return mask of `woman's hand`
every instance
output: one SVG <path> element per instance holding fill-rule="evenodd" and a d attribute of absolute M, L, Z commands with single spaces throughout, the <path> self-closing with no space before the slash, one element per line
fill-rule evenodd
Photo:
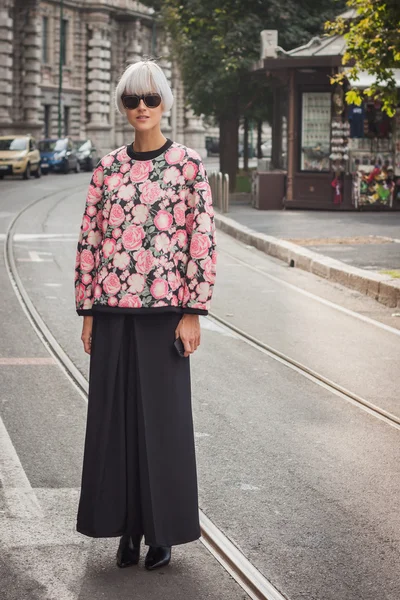
<path fill-rule="evenodd" d="M 84 351 L 89 354 L 91 354 L 92 331 L 93 321 L 93 316 L 85 316 L 83 320 L 83 326 L 81 338 L 84 346 Z"/>
<path fill-rule="evenodd" d="M 183 315 L 175 331 L 176 338 L 180 338 L 182 340 L 185 350 L 184 356 L 187 357 L 195 351 L 200 344 L 201 332 L 200 327 L 199 316 L 195 314 L 187 314 L 189 313 Z"/>

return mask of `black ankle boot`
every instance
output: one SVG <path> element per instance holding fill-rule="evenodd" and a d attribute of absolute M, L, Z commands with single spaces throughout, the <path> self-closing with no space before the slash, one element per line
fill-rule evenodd
<path fill-rule="evenodd" d="M 168 565 L 170 561 L 171 557 L 171 547 L 164 547 L 150 546 L 147 554 L 145 560 L 145 565 L 146 569 L 151 570 L 164 566 Z"/>
<path fill-rule="evenodd" d="M 140 555 L 140 543 L 143 535 L 137 536 L 131 536 L 130 534 L 126 534 L 121 537 L 117 553 L 117 567 L 124 568 L 129 566 L 138 564 Z"/>

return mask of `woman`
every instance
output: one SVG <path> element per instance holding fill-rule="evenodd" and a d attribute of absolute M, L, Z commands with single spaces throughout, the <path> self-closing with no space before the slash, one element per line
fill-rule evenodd
<path fill-rule="evenodd" d="M 117 149 L 102 158 L 94 172 L 90 183 L 77 251 L 75 288 L 77 313 L 84 317 L 82 339 L 85 351 L 90 354 L 89 398 L 81 492 L 76 529 L 81 533 L 93 537 L 121 536 L 117 556 L 118 567 L 138 564 L 142 536 L 149 547 L 145 562 L 147 570 L 169 564 L 172 546 L 200 538 L 195 452 L 191 403 L 189 357 L 200 345 L 199 315 L 208 314 L 215 276 L 216 254 L 212 199 L 206 173 L 200 157 L 195 151 L 164 137 L 160 129 L 161 114 L 170 110 L 174 99 L 164 73 L 155 62 L 148 60 L 129 65 L 116 88 L 116 105 L 135 130 L 134 142 Z M 181 357 L 175 345 L 183 344 Z"/>

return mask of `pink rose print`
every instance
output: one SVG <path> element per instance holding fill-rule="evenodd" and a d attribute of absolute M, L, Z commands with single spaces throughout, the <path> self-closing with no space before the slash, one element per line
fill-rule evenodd
<path fill-rule="evenodd" d="M 188 202 L 187 200 L 188 205 L 190 208 L 194 208 L 198 202 L 200 197 L 199 198 L 199 194 L 196 192 L 192 192 L 188 194 Z"/>
<path fill-rule="evenodd" d="M 145 223 L 147 221 L 149 213 L 149 208 L 145 205 L 137 205 L 132 209 L 133 221 L 134 223 L 141 224 Z"/>
<path fill-rule="evenodd" d="M 161 188 L 158 182 L 146 181 L 140 188 L 141 195 L 140 200 L 146 204 L 152 204 L 161 198 L 162 192 Z"/>
<path fill-rule="evenodd" d="M 92 205 L 90 207 L 89 205 L 86 211 L 87 215 L 89 215 L 91 217 L 95 216 L 97 214 L 97 210 L 96 206 Z"/>
<path fill-rule="evenodd" d="M 190 148 L 187 148 L 187 152 L 188 156 L 200 162 L 202 160 L 200 155 L 194 150 Z"/>
<path fill-rule="evenodd" d="M 101 242 L 102 238 L 102 234 L 98 231 L 92 231 L 94 230 L 90 231 L 87 237 L 87 242 L 95 248 L 97 248 Z"/>
<path fill-rule="evenodd" d="M 186 274 L 189 279 L 192 279 L 196 274 L 198 270 L 198 267 L 194 261 L 190 260 L 187 267 L 187 271 Z"/>
<path fill-rule="evenodd" d="M 81 278 L 83 284 L 88 285 L 92 282 L 92 276 L 90 274 L 86 273 L 82 276 L 82 280 Z"/>
<path fill-rule="evenodd" d="M 100 285 L 96 285 L 94 291 L 94 296 L 97 300 L 98 299 L 102 296 L 102 287 Z"/>
<path fill-rule="evenodd" d="M 183 167 L 182 171 L 183 175 L 186 180 L 193 180 L 195 179 L 198 172 L 198 167 L 194 162 L 188 161 Z"/>
<path fill-rule="evenodd" d="M 181 279 L 175 273 L 171 272 L 169 272 L 168 275 L 168 282 L 171 290 L 174 291 L 180 287 L 181 283 Z"/>
<path fill-rule="evenodd" d="M 116 244 L 115 240 L 111 238 L 109 238 L 104 241 L 102 248 L 103 257 L 108 258 L 113 255 L 114 251 L 115 253 Z"/>
<path fill-rule="evenodd" d="M 171 301 L 171 306 L 178 306 L 178 298 L 176 296 L 172 296 Z"/>
<path fill-rule="evenodd" d="M 208 253 L 209 247 L 210 249 L 211 242 L 208 236 L 204 234 L 198 233 L 194 233 L 191 240 L 190 247 L 190 255 L 195 259 L 204 258 Z"/>
<path fill-rule="evenodd" d="M 188 289 L 187 286 L 183 286 L 179 288 L 178 293 L 178 297 L 181 303 L 184 305 L 188 302 L 190 298 L 190 294 Z"/>
<path fill-rule="evenodd" d="M 122 174 L 120 173 L 113 173 L 110 175 L 105 177 L 104 182 L 105 186 L 107 186 L 108 191 L 113 191 L 117 189 L 121 183 L 122 179 Z"/>
<path fill-rule="evenodd" d="M 210 186 L 208 182 L 206 181 L 201 181 L 203 182 L 199 182 L 194 185 L 194 189 L 202 193 L 202 196 L 205 202 L 209 204 L 212 202 L 212 195 Z"/>
<path fill-rule="evenodd" d="M 149 175 L 153 168 L 151 161 L 135 161 L 133 165 L 130 170 L 130 178 L 132 183 L 138 183 L 146 181 L 148 179 Z"/>
<path fill-rule="evenodd" d="M 124 163 L 126 164 L 122 164 L 120 168 L 120 172 L 123 174 L 127 174 L 126 173 L 131 170 L 129 169 L 131 168 L 129 163 Z M 125 179 L 124 180 L 125 182 Z"/>
<path fill-rule="evenodd" d="M 164 174 L 163 181 L 166 184 L 170 183 L 175 186 L 180 175 L 180 170 L 176 167 L 171 167 L 167 169 L 166 170 Z"/>
<path fill-rule="evenodd" d="M 143 291 L 145 283 L 145 278 L 140 274 L 137 273 L 130 275 L 127 280 L 128 285 L 130 286 L 129 288 L 129 292 L 140 293 Z"/>
<path fill-rule="evenodd" d="M 118 302 L 118 299 L 114 296 L 113 296 L 108 299 L 108 305 L 113 307 L 117 306 Z"/>
<path fill-rule="evenodd" d="M 201 232 L 207 232 L 211 231 L 211 221 L 210 216 L 206 213 L 200 213 L 197 217 L 197 224 L 198 222 L 197 230 Z"/>
<path fill-rule="evenodd" d="M 89 188 L 86 201 L 88 205 L 92 205 L 96 204 L 101 200 L 102 196 L 102 190 L 90 184 Z"/>
<path fill-rule="evenodd" d="M 150 291 L 152 295 L 155 299 L 159 300 L 166 297 L 168 293 L 168 284 L 166 280 L 160 278 L 156 278 L 152 284 L 150 288 Z"/>
<path fill-rule="evenodd" d="M 106 219 L 102 220 L 101 227 L 101 229 L 105 235 L 106 232 L 108 227 L 108 221 L 109 220 Z M 101 214 L 100 212 L 99 214 Z"/>
<path fill-rule="evenodd" d="M 128 154 L 127 153 L 126 147 L 122 147 L 124 148 L 117 154 L 117 160 L 121 163 L 125 163 L 130 161 L 130 158 Z"/>
<path fill-rule="evenodd" d="M 131 184 L 125 185 L 126 184 L 122 185 L 121 185 L 118 191 L 118 198 L 125 200 L 130 200 L 133 196 L 135 193 L 135 186 Z"/>
<path fill-rule="evenodd" d="M 215 281 L 215 266 L 212 261 L 211 257 L 208 256 L 208 257 L 201 261 L 201 266 L 203 270 L 205 280 L 209 282 L 210 283 L 214 283 Z"/>
<path fill-rule="evenodd" d="M 100 187 L 103 185 L 104 177 L 104 172 L 102 168 L 101 167 L 97 167 L 93 172 L 92 179 L 93 183 L 96 187 Z"/>
<path fill-rule="evenodd" d="M 155 302 L 153 305 L 155 307 L 160 307 L 167 306 L 169 305 L 165 302 L 160 300 L 160 301 Z"/>
<path fill-rule="evenodd" d="M 196 291 L 199 302 L 206 302 L 208 297 L 210 288 L 210 284 L 207 282 L 200 282 L 196 288 Z"/>
<path fill-rule="evenodd" d="M 137 295 L 134 295 L 127 293 L 121 299 L 118 304 L 119 307 L 130 308 L 139 308 L 143 305 L 140 299 Z"/>
<path fill-rule="evenodd" d="M 122 241 L 123 245 L 126 250 L 136 250 L 140 248 L 143 239 L 145 235 L 143 228 L 135 225 L 131 225 L 126 229 L 125 229 L 122 235 Z"/>
<path fill-rule="evenodd" d="M 103 215 L 101 211 L 98 211 L 96 218 L 97 224 L 97 226 L 99 230 L 103 230 L 103 223 L 105 223 L 105 228 L 104 232 L 106 230 L 108 225 L 108 221 L 104 220 L 104 219 Z"/>
<path fill-rule="evenodd" d="M 109 224 L 113 227 L 117 227 L 123 223 L 125 219 L 125 213 L 121 205 L 117 204 L 113 204 L 113 205 L 110 212 L 109 220 Z"/>
<path fill-rule="evenodd" d="M 84 249 L 81 253 L 80 262 L 81 268 L 83 272 L 89 272 L 93 270 L 94 266 L 94 257 L 92 252 L 88 250 Z"/>
<path fill-rule="evenodd" d="M 89 298 L 87 298 L 84 300 L 83 309 L 91 309 L 93 304 L 92 300 Z M 89 291 L 89 288 L 88 289 Z"/>
<path fill-rule="evenodd" d="M 104 167 L 109 167 L 113 164 L 114 160 L 114 156 L 113 156 L 109 154 L 102 158 L 101 163 Z"/>
<path fill-rule="evenodd" d="M 84 300 L 85 296 L 85 287 L 83 284 L 79 284 L 76 288 L 75 293 L 77 302 L 81 302 Z"/>
<path fill-rule="evenodd" d="M 78 249 L 76 253 L 75 264 L 75 268 L 79 267 L 80 265 L 80 252 Z"/>
<path fill-rule="evenodd" d="M 182 248 L 187 245 L 188 237 L 187 232 L 184 230 L 178 230 L 172 237 L 173 245 L 178 244 L 179 247 Z"/>
<path fill-rule="evenodd" d="M 166 152 L 165 157 L 165 159 L 168 164 L 171 165 L 179 163 L 182 161 L 185 155 L 185 152 L 183 148 L 178 148 L 172 147 Z"/>
<path fill-rule="evenodd" d="M 158 211 L 154 219 L 154 223 L 157 228 L 158 229 L 162 231 L 168 230 L 171 226 L 173 221 L 173 218 L 170 212 L 163 210 L 159 210 L 161 211 Z"/>
<path fill-rule="evenodd" d="M 91 221 L 89 217 L 86 215 L 84 215 L 82 220 L 82 224 L 81 227 L 83 232 L 85 232 L 89 230 Z"/>
<path fill-rule="evenodd" d="M 118 277 L 115 273 L 110 273 L 105 279 L 103 283 L 103 288 L 106 293 L 106 294 L 115 296 L 120 290 L 121 288 L 121 284 Z"/>
<path fill-rule="evenodd" d="M 113 230 L 112 235 L 114 239 L 117 239 L 121 237 L 122 231 L 120 228 L 117 228 Z"/>
<path fill-rule="evenodd" d="M 117 252 L 114 257 L 113 260 L 113 266 L 121 270 L 124 270 L 129 265 L 130 261 L 130 257 L 128 253 L 124 252 L 121 253 Z"/>
<path fill-rule="evenodd" d="M 179 203 L 175 205 L 173 210 L 175 219 L 177 225 L 181 226 L 185 225 L 186 217 L 185 219 L 186 211 L 186 206 L 184 202 L 179 202 Z"/>
<path fill-rule="evenodd" d="M 168 252 L 169 248 L 170 248 L 171 242 L 170 238 L 164 233 L 160 233 L 162 234 L 158 234 L 155 238 L 155 244 L 154 242 L 155 247 L 158 252 Z"/>
<path fill-rule="evenodd" d="M 151 271 L 155 264 L 155 258 L 150 250 L 142 250 L 137 253 L 136 258 L 136 270 L 140 273 L 147 274 Z"/>
<path fill-rule="evenodd" d="M 194 217 L 193 213 L 189 213 L 186 218 L 186 230 L 189 236 L 190 235 L 191 235 L 193 229 L 193 225 Z"/>

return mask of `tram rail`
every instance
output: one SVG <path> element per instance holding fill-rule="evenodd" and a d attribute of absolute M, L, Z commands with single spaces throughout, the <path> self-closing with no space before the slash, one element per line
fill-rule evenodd
<path fill-rule="evenodd" d="M 22 215 L 36 204 L 56 194 L 52 193 L 37 199 L 23 208 L 12 220 L 7 230 L 4 245 L 4 258 L 7 272 L 16 296 L 32 327 L 48 351 L 86 402 L 88 393 L 88 382 L 57 341 L 34 305 L 25 288 L 17 270 L 13 247 L 13 239 L 16 226 Z M 287 596 L 283 595 L 242 553 L 235 545 L 200 509 L 201 542 L 235 580 L 252 600 L 289 600 Z M 60 202 L 70 196 L 72 191 L 86 187 L 87 184 L 71 187 L 67 193 L 59 198 Z"/>

